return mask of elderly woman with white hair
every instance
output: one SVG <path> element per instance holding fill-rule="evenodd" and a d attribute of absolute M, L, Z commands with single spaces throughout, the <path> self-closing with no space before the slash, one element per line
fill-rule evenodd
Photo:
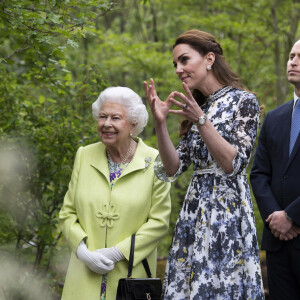
<path fill-rule="evenodd" d="M 128 262 L 130 249 L 131 235 L 136 234 L 133 277 L 146 277 L 145 271 L 142 264 L 142 259 L 147 258 L 152 274 L 156 274 L 156 262 L 157 246 L 162 237 L 167 233 L 171 208 L 170 193 L 170 184 L 158 180 L 155 175 L 153 165 L 158 154 L 157 150 L 145 145 L 137 135 L 142 132 L 147 123 L 148 115 L 146 108 L 139 96 L 129 88 L 123 87 L 111 87 L 104 90 L 92 106 L 93 114 L 98 123 L 98 134 L 101 142 L 78 148 L 69 188 L 65 196 L 63 205 L 59 214 L 59 220 L 64 235 L 72 251 L 63 291 L 62 299 L 115 300 L 118 280 L 127 276 Z"/>

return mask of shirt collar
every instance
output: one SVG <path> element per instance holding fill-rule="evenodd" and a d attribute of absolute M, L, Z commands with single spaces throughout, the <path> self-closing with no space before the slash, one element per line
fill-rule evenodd
<path fill-rule="evenodd" d="M 294 108 L 296 103 L 299 98 L 300 100 L 300 97 L 297 96 L 295 92 L 294 93 L 294 101 L 293 108 Z"/>

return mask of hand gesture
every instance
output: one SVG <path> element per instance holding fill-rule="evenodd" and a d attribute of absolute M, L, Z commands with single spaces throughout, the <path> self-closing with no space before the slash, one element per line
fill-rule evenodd
<path fill-rule="evenodd" d="M 182 85 L 186 93 L 186 96 L 182 93 L 176 92 L 176 91 L 170 94 L 170 101 L 181 109 L 179 110 L 169 110 L 170 113 L 174 114 L 178 114 L 183 116 L 190 121 L 194 123 L 198 121 L 199 117 L 203 116 L 204 114 L 202 110 L 194 98 L 186 83 L 183 82 Z M 174 97 L 178 97 L 182 102 L 175 100 Z"/>
<path fill-rule="evenodd" d="M 170 95 L 165 102 L 161 101 L 158 96 L 155 87 L 154 81 L 151 77 L 150 81 L 150 85 L 145 81 L 144 80 L 144 85 L 147 98 L 151 110 L 153 115 L 155 124 L 157 125 L 162 123 L 165 122 L 171 105 L 170 99 Z"/>

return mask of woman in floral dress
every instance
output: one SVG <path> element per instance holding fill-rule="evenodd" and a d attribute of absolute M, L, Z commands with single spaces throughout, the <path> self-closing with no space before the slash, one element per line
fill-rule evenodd
<path fill-rule="evenodd" d="M 242 86 L 238 77 L 225 62 L 220 44 L 216 42 L 213 36 L 205 32 L 194 30 L 186 32 L 178 37 L 173 48 L 173 60 L 177 75 L 182 82 L 186 95 L 178 92 L 172 92 L 164 103 L 157 95 L 153 80 L 144 83 L 149 103 L 153 114 L 160 155 L 156 161 L 156 175 L 163 181 L 173 181 L 192 164 L 194 172 L 177 222 L 167 264 L 163 295 L 163 299 L 211 299 L 229 300 L 246 299 L 264 299 L 255 222 L 250 193 L 246 175 L 246 169 L 256 138 L 259 121 L 259 106 L 255 95 L 242 89 Z M 166 118 L 169 112 L 184 116 L 186 120 L 180 125 L 183 138 L 176 149 L 171 142 L 166 125 Z M 180 108 L 176 110 L 169 109 L 172 104 Z"/>

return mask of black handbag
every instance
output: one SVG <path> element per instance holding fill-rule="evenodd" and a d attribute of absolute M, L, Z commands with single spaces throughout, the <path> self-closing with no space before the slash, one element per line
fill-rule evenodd
<path fill-rule="evenodd" d="M 146 258 L 142 262 L 144 267 L 148 278 L 132 278 L 132 272 L 134 256 L 135 237 L 134 233 L 131 238 L 131 244 L 129 261 L 127 278 L 123 278 L 119 279 L 119 283 L 118 284 L 116 300 L 138 300 L 136 299 L 145 300 L 160 300 L 162 292 L 162 286 L 160 278 L 152 278 L 152 277 L 148 263 Z"/>

